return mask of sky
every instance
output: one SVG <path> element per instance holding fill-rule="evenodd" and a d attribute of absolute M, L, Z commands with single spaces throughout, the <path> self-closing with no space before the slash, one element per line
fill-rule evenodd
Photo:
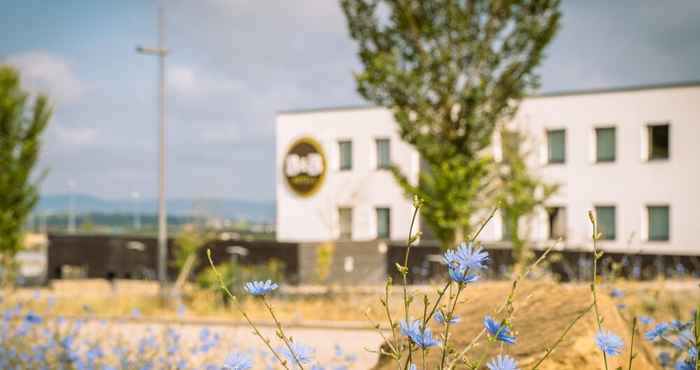
<path fill-rule="evenodd" d="M 274 121 L 277 110 L 365 104 L 356 92 L 351 72 L 359 70 L 355 46 L 349 36 L 338 2 L 331 0 L 165 0 L 166 44 L 171 51 L 166 62 L 167 89 L 168 197 L 210 198 L 215 197 L 267 201 L 274 199 L 275 187 Z M 2 0 L 0 19 L 0 62 L 12 64 L 21 71 L 24 85 L 31 91 L 50 93 L 55 112 L 45 135 L 39 167 L 50 171 L 40 186 L 44 195 L 74 191 L 109 198 L 124 198 L 137 191 L 144 197 L 155 197 L 157 186 L 157 58 L 136 54 L 136 45 L 154 46 L 157 39 L 157 3 L 153 0 L 61 0 Z M 547 50 L 547 57 L 539 69 L 543 92 L 700 80 L 700 0 L 659 1 L 655 0 L 564 0 L 562 29 Z"/>

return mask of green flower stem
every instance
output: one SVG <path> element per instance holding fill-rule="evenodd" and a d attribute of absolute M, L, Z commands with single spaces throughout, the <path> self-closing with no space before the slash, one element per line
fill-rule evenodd
<path fill-rule="evenodd" d="M 438 297 L 434 303 L 429 315 L 427 315 L 427 319 L 423 321 L 423 325 L 426 325 L 428 320 L 433 316 L 439 305 L 447 289 L 449 288 L 452 281 L 448 278 L 446 283 L 442 290 L 438 290 Z M 494 216 L 498 208 L 494 207 L 488 216 L 481 224 L 479 228 L 475 233 L 470 239 L 469 242 L 474 242 L 486 226 Z"/>
<path fill-rule="evenodd" d="M 584 316 L 590 312 L 594 305 L 592 303 L 574 319 L 567 327 L 561 335 L 555 342 L 552 346 L 547 348 L 545 354 L 532 368 L 532 370 L 537 370 L 541 364 L 545 361 L 558 346 L 564 339 L 568 333 L 579 320 Z"/>
<path fill-rule="evenodd" d="M 401 369 L 400 357 L 400 353 L 395 346 L 384 334 L 379 324 L 373 321 L 369 315 L 368 311 L 363 312 L 368 320 L 374 329 L 375 328 L 384 341 L 388 344 L 392 352 L 390 353 L 385 352 L 380 349 L 379 353 L 391 355 L 397 362 L 399 370 Z M 376 352 L 378 351 L 373 351 Z"/>
<path fill-rule="evenodd" d="M 700 306 L 698 306 L 695 313 L 694 322 L 694 338 L 696 351 L 695 364 L 695 369 L 700 370 Z"/>
<path fill-rule="evenodd" d="M 561 241 L 561 240 L 549 246 L 539 258 L 534 262 L 513 281 L 511 290 L 500 307 L 496 311 L 497 314 L 512 306 L 513 300 L 520 281 L 526 277 L 535 267 L 545 260 L 548 255 Z M 464 357 L 486 332 L 486 328 L 482 328 L 478 335 L 472 339 L 472 340 L 461 352 L 450 361 L 447 369 L 453 369 L 456 365 L 460 358 Z M 509 321 L 515 311 L 514 309 L 509 309 L 509 313 L 505 319 Z"/>
<path fill-rule="evenodd" d="M 416 198 L 414 200 L 414 210 L 410 224 L 408 238 L 406 246 L 406 252 L 404 258 L 404 262 L 399 271 L 402 275 L 403 289 L 404 311 L 405 321 L 407 324 L 409 321 L 409 316 L 410 300 L 408 296 L 407 287 L 408 261 L 411 247 L 415 239 L 413 231 L 417 215 L 422 205 L 422 201 Z M 410 340 L 408 342 L 408 355 L 403 369 L 407 370 L 412 358 L 413 346 Z"/>
<path fill-rule="evenodd" d="M 253 330 L 254 334 L 260 338 L 261 340 L 268 348 L 284 368 L 288 370 L 287 361 L 282 358 L 274 349 L 271 344 L 271 341 L 262 334 L 243 309 L 235 294 L 234 296 L 227 287 L 220 272 L 216 269 L 211 256 L 211 250 L 207 249 L 207 256 L 211 267 L 218 279 L 221 288 L 231 299 L 248 324 Z"/>
<path fill-rule="evenodd" d="M 289 349 L 290 353 L 299 367 L 303 370 L 304 368 L 300 360 L 291 345 L 291 341 L 286 335 L 280 322 L 276 316 L 273 309 L 265 296 L 262 296 L 263 303 L 270 313 L 277 328 L 278 335 L 282 340 L 288 349 Z"/>
<path fill-rule="evenodd" d="M 442 354 L 441 358 L 440 369 L 444 369 L 445 362 L 447 357 L 449 336 L 450 322 L 453 318 L 455 309 L 461 293 L 465 286 L 464 284 L 458 284 L 458 289 L 453 301 L 449 312 L 445 318 L 444 343 L 442 349 Z"/>
<path fill-rule="evenodd" d="M 593 253 L 594 252 L 592 281 L 591 286 L 595 317 L 598 330 L 602 330 L 602 319 L 600 315 L 597 300 L 597 292 L 596 288 L 597 282 L 597 262 L 602 255 L 597 248 L 597 241 L 599 237 L 597 220 L 593 212 L 589 211 L 588 213 L 589 219 L 592 225 Z M 601 350 L 604 361 L 605 369 L 608 370 L 607 354 Z"/>
<path fill-rule="evenodd" d="M 635 357 L 634 350 L 634 341 L 637 328 L 637 317 L 634 317 L 633 320 L 631 336 L 630 351 L 629 361 L 628 370 L 632 370 L 632 366 L 633 358 Z"/>
<path fill-rule="evenodd" d="M 401 345 L 400 344 L 396 326 L 392 318 L 390 310 L 390 290 L 392 283 L 391 277 L 389 277 L 386 282 L 385 287 L 385 295 L 383 303 L 385 309 L 385 313 L 387 317 L 392 334 L 393 343 L 386 338 L 379 325 L 374 323 L 366 312 L 365 314 L 372 324 L 376 328 L 383 339 L 389 346 L 392 351 L 392 357 L 396 359 L 398 368 L 398 370 L 401 370 L 400 351 L 397 347 Z"/>

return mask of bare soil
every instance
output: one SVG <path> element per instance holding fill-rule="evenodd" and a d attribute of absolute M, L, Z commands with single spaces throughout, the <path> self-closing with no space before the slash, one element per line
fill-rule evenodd
<path fill-rule="evenodd" d="M 567 326 L 591 304 L 591 291 L 587 285 L 564 285 L 552 283 L 528 283 L 521 287 L 514 304 L 515 310 L 511 325 L 517 335 L 517 343 L 512 346 L 505 346 L 489 341 L 485 335 L 468 354 L 467 361 L 486 361 L 499 353 L 506 353 L 516 358 L 521 369 L 531 368 L 544 354 L 545 349 L 555 343 Z M 604 369 L 602 356 L 593 339 L 597 329 L 592 310 L 579 321 L 552 354 L 539 368 L 543 370 Z M 491 284 L 471 286 L 465 291 L 468 302 L 458 305 L 457 312 L 463 320 L 454 327 L 451 342 L 458 351 L 464 348 L 483 328 L 482 321 L 485 315 L 494 315 L 494 309 L 500 306 L 510 289 L 510 284 Z M 628 368 L 631 329 L 616 307 L 616 302 L 603 290 L 599 295 L 600 314 L 604 319 L 603 327 L 618 334 L 625 342 L 625 353 L 608 359 L 610 369 Z M 634 351 L 639 354 L 634 358 L 633 368 L 637 370 L 654 369 L 650 348 L 637 336 Z M 441 354 L 439 350 L 432 349 L 427 356 L 428 369 L 439 368 Z M 395 369 L 397 364 L 387 357 L 382 357 L 375 369 Z M 434 332 L 440 330 L 436 324 L 432 323 Z M 457 369 L 467 369 L 466 364 Z M 502 320 L 502 315 L 495 318 Z"/>

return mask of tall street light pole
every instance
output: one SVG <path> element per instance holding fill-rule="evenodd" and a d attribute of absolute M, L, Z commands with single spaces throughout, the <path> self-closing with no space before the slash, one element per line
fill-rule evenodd
<path fill-rule="evenodd" d="M 159 199 L 158 216 L 158 278 L 160 283 L 161 293 L 164 296 L 167 283 L 167 272 L 166 268 L 167 254 L 167 224 L 165 194 L 165 167 L 166 163 L 165 124 L 165 58 L 168 53 L 168 49 L 164 47 L 165 42 L 164 27 L 164 12 L 162 6 L 158 8 L 158 46 L 155 48 L 142 47 L 140 46 L 136 49 L 138 53 L 158 56 L 159 66 L 159 102 L 158 106 L 159 110 L 159 169 L 158 192 Z"/>

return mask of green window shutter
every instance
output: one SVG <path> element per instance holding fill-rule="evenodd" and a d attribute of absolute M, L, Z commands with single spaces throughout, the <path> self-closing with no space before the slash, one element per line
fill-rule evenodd
<path fill-rule="evenodd" d="M 547 131 L 548 151 L 548 163 L 565 163 L 565 130 L 551 130 Z"/>
<path fill-rule="evenodd" d="M 340 163 L 340 170 L 352 170 L 352 141 L 339 141 Z"/>
<path fill-rule="evenodd" d="M 606 162 L 615 161 L 615 157 L 616 149 L 615 151 L 616 139 L 616 132 L 615 128 L 597 128 L 596 131 L 596 160 L 599 162 Z"/>
<path fill-rule="evenodd" d="M 380 238 L 386 239 L 390 238 L 390 208 L 376 208 L 377 222 L 377 237 Z"/>
<path fill-rule="evenodd" d="M 390 143 L 389 139 L 376 139 L 377 155 L 377 169 L 386 169 L 390 167 L 390 161 L 391 163 L 390 154 Z"/>
<path fill-rule="evenodd" d="M 602 240 L 614 240 L 616 237 L 616 224 L 615 215 L 616 217 L 615 207 L 611 206 L 603 206 L 599 207 L 595 207 L 596 214 L 598 225 L 598 230 L 602 235 Z"/>
<path fill-rule="evenodd" d="M 669 240 L 670 234 L 670 210 L 668 206 L 648 206 L 649 224 L 649 240 L 653 240 L 664 241 Z"/>

